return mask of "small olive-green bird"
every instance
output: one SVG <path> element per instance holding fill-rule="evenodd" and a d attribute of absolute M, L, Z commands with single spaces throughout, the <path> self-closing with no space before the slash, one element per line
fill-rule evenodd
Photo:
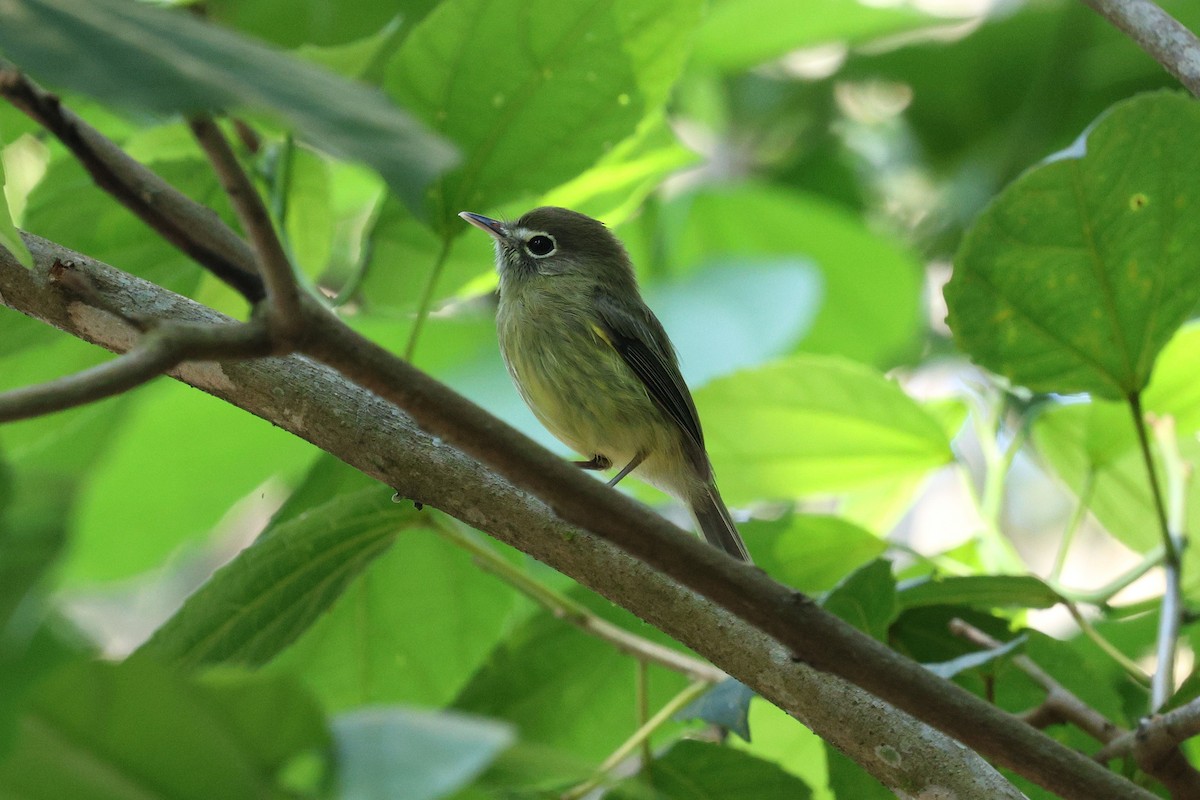
<path fill-rule="evenodd" d="M 613 485 L 632 472 L 688 504 L 707 541 L 740 560 L 751 560 L 716 486 L 696 408 L 678 367 L 676 353 L 661 323 L 641 298 L 629 256 L 620 241 L 598 220 L 561 207 L 540 207 L 509 223 L 464 211 L 460 217 L 493 236 L 501 287 L 497 323 L 500 350 L 517 389 L 537 417 L 559 440 L 590 460 L 577 462 L 583 469 L 621 468 L 608 485 Z"/>

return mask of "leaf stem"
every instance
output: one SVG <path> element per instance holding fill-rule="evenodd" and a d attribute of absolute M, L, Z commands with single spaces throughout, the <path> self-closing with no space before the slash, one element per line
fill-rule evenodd
<path fill-rule="evenodd" d="M 1091 605 L 1104 605 L 1115 595 L 1139 579 L 1152 569 L 1163 562 L 1163 547 L 1159 545 L 1145 554 L 1139 563 L 1125 573 L 1104 586 L 1094 590 L 1086 591 L 1075 591 L 1058 586 L 1054 578 L 1051 579 L 1051 584 L 1056 591 L 1078 603 L 1085 603 Z"/>
<path fill-rule="evenodd" d="M 1135 662 L 1123 653 L 1100 634 L 1082 614 L 1074 602 L 1066 601 L 1064 605 L 1084 634 L 1088 638 L 1119 665 L 1125 672 L 1139 684 L 1143 686 L 1149 686 L 1151 682 L 1150 676 Z"/>
<path fill-rule="evenodd" d="M 534 579 L 507 560 L 493 548 L 483 543 L 480 538 L 456 523 L 438 514 L 436 529 L 444 538 L 468 552 L 482 569 L 494 575 L 522 593 L 557 617 L 571 624 L 588 634 L 604 640 L 641 662 L 652 663 L 681 674 L 693 680 L 716 684 L 728 677 L 723 671 L 705 662 L 627 631 L 599 617 L 582 605 Z"/>
<path fill-rule="evenodd" d="M 1129 395 L 1128 400 L 1143 460 L 1147 473 L 1164 548 L 1164 564 L 1167 569 L 1178 571 L 1180 564 L 1180 556 L 1172 534 L 1160 484 L 1154 464 L 1153 457 L 1146 428 L 1146 422 L 1141 402 L 1140 392 L 1134 392 Z"/>
<path fill-rule="evenodd" d="M 412 362 L 419 337 L 432 306 L 435 289 L 448 256 L 452 237 L 444 233 L 439 251 L 421 295 L 413 328 L 408 339 L 403 357 L 407 361 Z"/>
<path fill-rule="evenodd" d="M 610 772 L 646 742 L 653 733 L 674 715 L 708 690 L 712 685 L 706 681 L 696 681 L 688 686 L 668 702 L 650 719 L 637 730 L 600 765 L 593 777 L 561 795 L 560 800 L 578 800 L 600 786 Z"/>
<path fill-rule="evenodd" d="M 1088 512 L 1095 485 L 1096 470 L 1090 467 L 1086 474 L 1078 496 L 1076 505 L 1064 529 L 1062 537 L 1048 580 L 1053 584 L 1057 584 L 1060 580 L 1069 551 L 1083 520 Z"/>

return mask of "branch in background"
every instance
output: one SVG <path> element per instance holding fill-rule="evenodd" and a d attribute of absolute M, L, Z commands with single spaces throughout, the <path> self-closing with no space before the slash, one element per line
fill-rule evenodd
<path fill-rule="evenodd" d="M 265 281 L 272 333 L 287 342 L 300 331 L 302 321 L 299 304 L 299 290 L 293 269 L 276 232 L 270 216 L 259 195 L 218 126 L 209 116 L 198 116 L 188 122 L 196 139 L 206 154 L 246 233 L 254 250 L 259 271 Z"/>
<path fill-rule="evenodd" d="M 1041 705 L 1024 715 L 1026 722 L 1038 728 L 1061 722 L 1072 723 L 1101 743 L 1108 743 L 1124 731 L 1085 703 L 1063 686 L 1025 654 L 1011 656 L 1011 663 L 1046 692 L 1046 699 Z M 955 618 L 949 622 L 950 632 L 984 649 L 998 649 L 1004 644 L 961 619 Z"/>
<path fill-rule="evenodd" d="M 974 752 L 852 685 L 792 661 L 793 654 L 749 623 L 601 539 L 564 522 L 543 503 L 419 428 L 410 415 L 308 358 L 293 357 L 181 365 L 175 376 L 297 435 L 410 497 L 442 510 L 549 565 L 626 608 L 750 686 L 762 696 L 799 719 L 889 787 L 913 793 L 922 789 L 959 797 L 1020 798 L 1021 794 Z M 62 295 L 47 275 L 55 260 L 74 260 L 109 305 L 152 308 L 162 317 L 199 323 L 226 323 L 230 320 L 190 300 L 34 236 L 26 237 L 36 265 L 30 271 L 0 250 L 0 296 L 5 304 L 109 350 L 128 345 L 128 326 L 120 319 Z M 1099 774 L 1079 769 L 1070 752 L 1058 768 L 1065 798 L 1148 798 L 1152 796 L 1092 763 Z M 686 566 L 691 538 L 679 532 L 684 548 L 671 554 Z M 1029 731 L 1039 748 L 1050 741 L 1035 731 Z M 577 471 L 548 454 L 571 477 Z M 901 753 L 903 758 L 879 758 L 880 752 Z M 608 513 L 604 502 L 593 509 L 597 515 Z M 780 587 L 780 596 L 790 603 L 791 593 Z M 697 540 L 696 547 L 713 550 Z"/>
<path fill-rule="evenodd" d="M 1140 768 L 1167 787 L 1172 797 L 1181 800 L 1200 796 L 1200 773 L 1190 763 L 1179 748 L 1179 743 L 1200 731 L 1200 699 L 1169 714 L 1143 721 L 1136 732 L 1127 731 L 1113 723 L 1063 686 L 1025 654 L 1011 657 L 1012 663 L 1046 692 L 1046 701 L 1021 717 L 1030 725 L 1041 727 L 1063 722 L 1072 724 L 1105 746 L 1093 757 L 1099 763 L 1132 754 Z M 995 649 L 1003 644 L 960 619 L 950 621 L 951 632 L 983 648 Z"/>
<path fill-rule="evenodd" d="M 1150 0 L 1082 0 L 1090 7 L 1127 35 L 1187 88 L 1194 95 L 1200 97 L 1200 40 L 1188 29 Z"/>
<path fill-rule="evenodd" d="M 1180 743 L 1200 733 L 1200 697 L 1178 708 L 1162 714 L 1153 715 L 1142 720 L 1136 731 L 1123 732 L 1110 741 L 1095 755 L 1095 759 L 1102 762 L 1132 755 L 1142 768 L 1154 775 L 1148 768 L 1174 759 Z"/>

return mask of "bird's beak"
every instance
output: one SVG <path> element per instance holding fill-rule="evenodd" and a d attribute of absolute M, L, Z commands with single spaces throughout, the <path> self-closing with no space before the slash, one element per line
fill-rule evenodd
<path fill-rule="evenodd" d="M 508 233 L 503 223 L 497 220 L 478 214 L 470 212 L 460 212 L 459 216 L 467 222 L 498 239 L 503 239 L 507 237 Z"/>

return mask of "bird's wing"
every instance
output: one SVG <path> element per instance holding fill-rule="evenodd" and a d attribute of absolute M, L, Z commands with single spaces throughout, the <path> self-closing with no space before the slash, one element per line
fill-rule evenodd
<path fill-rule="evenodd" d="M 684 432 L 688 451 L 700 474 L 706 476 L 709 470 L 702 430 L 693 400 L 680 372 L 668 337 L 657 318 L 644 306 L 631 313 L 602 293 L 597 295 L 595 306 L 598 313 L 597 331 L 617 352 L 646 388 L 649 395 Z"/>

